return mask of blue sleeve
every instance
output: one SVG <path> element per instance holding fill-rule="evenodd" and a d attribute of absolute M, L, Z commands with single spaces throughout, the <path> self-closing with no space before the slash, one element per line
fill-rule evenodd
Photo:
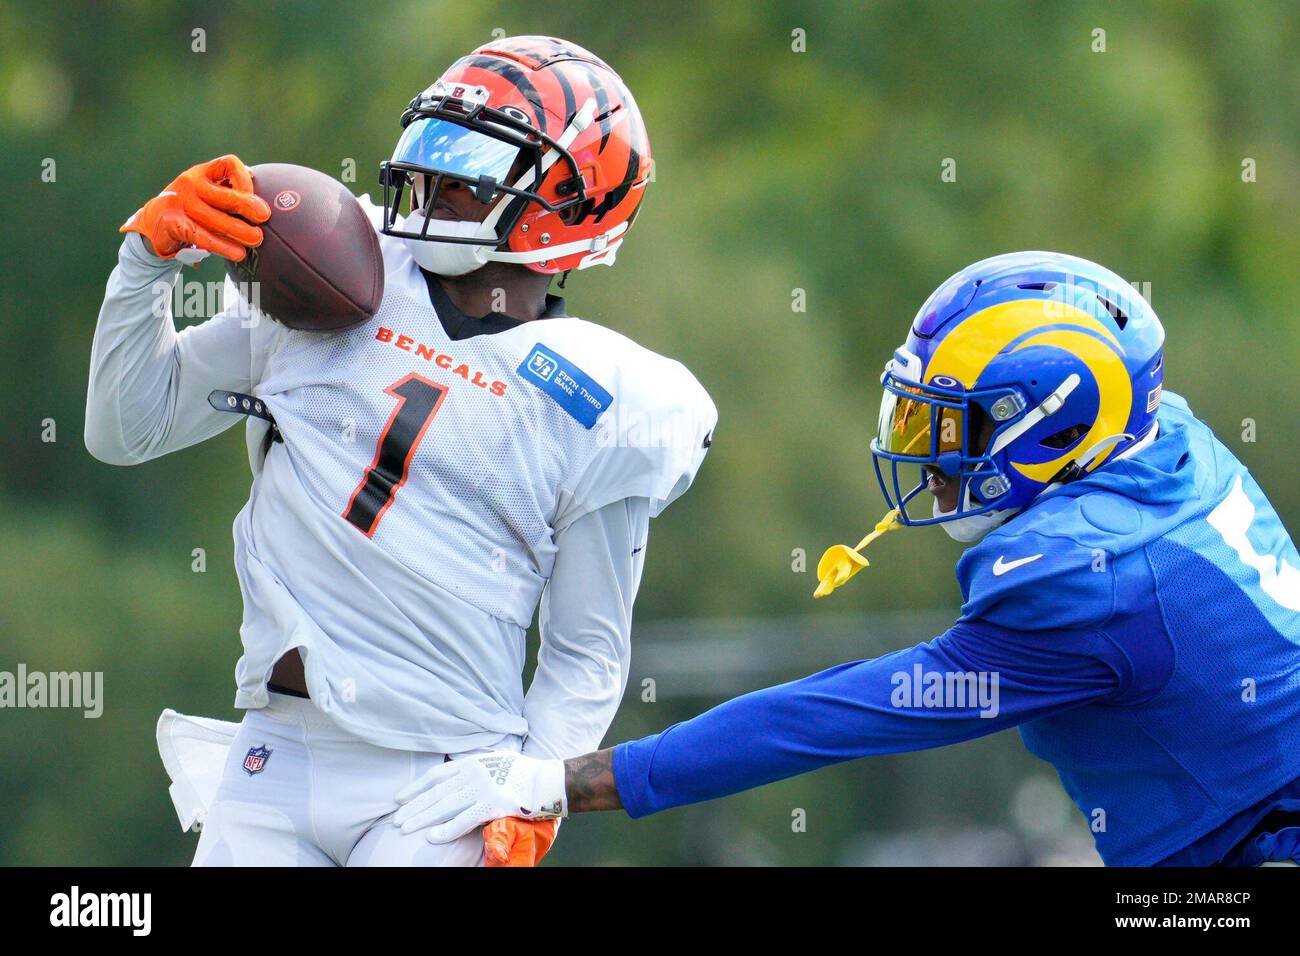
<path fill-rule="evenodd" d="M 672 807 L 709 800 L 863 756 L 933 748 L 982 736 L 1043 716 L 1121 693 L 1131 678 L 1127 659 L 1102 635 L 1091 631 L 1019 632 L 963 620 L 933 641 L 870 660 L 843 664 L 802 679 L 741 696 L 654 735 L 617 746 L 613 757 L 616 786 L 629 816 L 638 817 Z"/>

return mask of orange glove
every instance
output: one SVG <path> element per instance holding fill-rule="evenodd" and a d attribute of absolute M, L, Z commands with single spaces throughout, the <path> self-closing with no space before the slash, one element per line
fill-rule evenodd
<path fill-rule="evenodd" d="M 555 819 L 532 821 L 517 817 L 509 817 L 492 821 L 483 827 L 485 863 L 488 867 L 530 867 L 536 865 L 549 850 L 556 837 L 559 821 Z"/>
<path fill-rule="evenodd" d="M 263 240 L 262 230 L 251 224 L 266 222 L 272 213 L 266 202 L 254 194 L 251 172 L 235 155 L 227 155 L 190 168 L 175 179 L 165 190 L 145 204 L 120 228 L 120 232 L 138 232 L 148 239 L 155 253 L 165 259 L 174 258 L 185 246 L 193 246 L 240 262 L 247 253 L 246 247 L 257 247 Z"/>

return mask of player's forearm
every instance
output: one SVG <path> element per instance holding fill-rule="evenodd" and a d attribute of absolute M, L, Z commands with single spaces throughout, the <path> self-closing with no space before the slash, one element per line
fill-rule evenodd
<path fill-rule="evenodd" d="M 1010 632 L 959 624 L 934 641 L 864 661 L 842 664 L 800 680 L 742 695 L 660 733 L 615 747 L 611 763 L 623 807 L 634 817 L 726 796 L 838 763 L 867 756 L 919 750 L 962 742 L 1108 696 L 1115 689 L 1113 669 L 1083 653 L 1066 652 L 1054 657 Z"/>
<path fill-rule="evenodd" d="M 623 805 L 615 783 L 613 767 L 613 747 L 594 753 L 585 754 L 565 761 L 565 786 L 568 810 L 571 813 L 621 809 Z"/>
<path fill-rule="evenodd" d="M 531 757 L 568 758 L 597 749 L 616 713 L 623 694 L 631 655 L 631 619 L 648 531 L 649 503 L 646 499 L 625 499 L 578 518 L 556 536 L 557 556 L 540 608 L 541 643 L 536 673 L 525 699 L 524 714 L 530 728 L 522 751 Z"/>
<path fill-rule="evenodd" d="M 132 234 L 123 242 L 118 264 L 109 278 L 97 323 L 92 349 L 86 412 L 85 439 L 88 450 L 99 459 L 114 464 L 132 464 L 144 459 L 152 437 L 157 431 L 166 408 L 165 396 L 174 370 L 170 359 L 177 334 L 165 306 L 181 263 L 159 259 L 146 249 L 140 237 Z"/>
<path fill-rule="evenodd" d="M 245 324 L 246 306 L 236 298 L 231 302 L 233 285 L 227 284 L 227 309 L 210 320 L 177 333 L 168 307 L 179 264 L 147 253 L 140 236 L 133 233 L 124 242 L 117 267 L 109 279 L 93 343 L 87 403 L 85 439 L 88 450 L 102 461 L 122 465 L 136 464 L 193 444 L 234 425 L 240 418 L 211 409 L 206 399 L 214 387 L 241 392 L 250 390 L 251 357 L 250 324 Z"/>
<path fill-rule="evenodd" d="M 524 714 L 529 730 L 522 749 L 525 754 L 540 758 L 567 758 L 594 750 L 599 746 L 617 711 L 623 693 L 628 645 L 610 630 L 592 629 L 586 644 L 568 635 L 569 641 L 560 647 L 558 635 L 552 632 L 544 638 L 534 679 L 525 698 Z"/>
<path fill-rule="evenodd" d="M 616 676 L 613 683 L 587 686 L 590 693 L 569 695 L 553 702 L 548 695 L 537 695 L 531 689 L 524 713 L 530 729 L 521 751 L 527 755 L 540 758 L 564 758 L 577 754 L 584 754 L 600 744 L 617 711 L 622 691 L 622 683 Z"/>

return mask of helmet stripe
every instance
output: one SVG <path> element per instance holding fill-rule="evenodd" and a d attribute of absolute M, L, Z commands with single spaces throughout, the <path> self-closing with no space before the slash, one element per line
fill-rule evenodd
<path fill-rule="evenodd" d="M 1048 325 L 1062 325 L 1080 327 L 1102 336 L 1119 349 L 1119 342 L 1108 328 L 1092 316 L 1073 305 L 1059 301 L 1016 299 L 991 306 L 969 317 L 955 327 L 938 343 L 925 371 L 926 380 L 937 374 L 952 376 L 968 388 L 973 385 L 990 361 L 1020 337 L 1041 330 Z"/>
<path fill-rule="evenodd" d="M 486 56 L 475 56 L 468 59 L 465 65 L 489 71 L 510 82 L 534 108 L 536 125 L 539 130 L 547 131 L 546 116 L 544 106 L 540 94 L 520 69 L 497 58 Z"/>
<path fill-rule="evenodd" d="M 622 183 L 607 192 L 603 200 L 592 212 L 596 222 L 600 222 L 604 216 L 618 205 L 631 189 L 640 165 L 640 155 L 634 147 L 629 150 L 629 157 L 628 166 Z"/>
<path fill-rule="evenodd" d="M 572 122 L 576 112 L 576 101 L 573 89 L 563 71 L 549 67 L 545 74 L 553 77 L 557 82 L 563 94 L 565 105 L 563 127 L 567 128 Z"/>
<path fill-rule="evenodd" d="M 609 117 L 609 97 L 598 71 L 589 64 L 583 61 L 575 61 L 575 65 L 585 71 L 590 86 L 595 96 L 597 105 L 597 114 L 600 118 L 602 136 L 598 152 L 603 152 L 609 140 L 611 125 Z"/>

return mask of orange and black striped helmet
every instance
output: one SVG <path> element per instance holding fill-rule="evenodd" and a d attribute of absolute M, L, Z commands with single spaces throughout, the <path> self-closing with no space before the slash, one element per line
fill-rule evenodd
<path fill-rule="evenodd" d="M 645 126 L 635 100 L 619 76 L 602 60 L 576 44 L 550 37 L 522 36 L 492 41 L 455 62 L 434 84 L 413 99 L 400 120 L 404 131 L 391 160 L 381 164 L 386 233 L 414 240 L 462 243 L 480 247 L 479 259 L 518 263 L 548 275 L 612 262 L 640 205 L 651 171 L 651 153 Z M 493 204 L 480 226 L 472 231 L 431 229 L 438 192 L 449 179 L 470 187 L 480 202 Z M 403 191 L 423 176 L 420 206 L 410 224 L 399 219 Z"/>

